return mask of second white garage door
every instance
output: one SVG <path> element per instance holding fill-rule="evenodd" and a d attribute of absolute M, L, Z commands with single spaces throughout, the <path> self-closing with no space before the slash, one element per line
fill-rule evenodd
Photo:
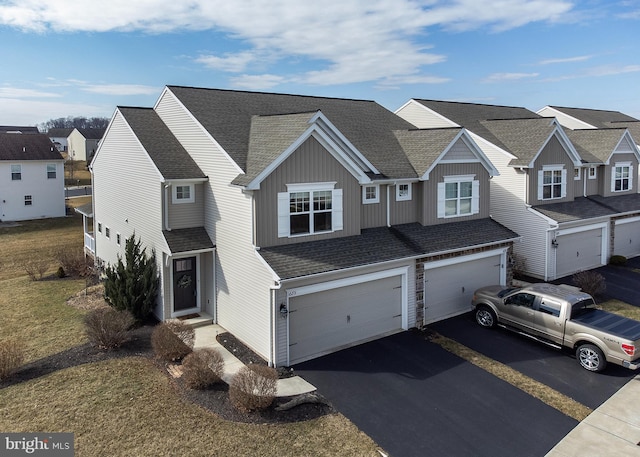
<path fill-rule="evenodd" d="M 602 265 L 603 236 L 603 228 L 595 228 L 593 229 L 557 236 L 556 273 L 556 278 L 560 278 L 575 273 L 579 271 L 591 269 Z"/>
<path fill-rule="evenodd" d="M 627 257 L 634 257 L 640 255 L 640 221 L 637 217 L 630 219 L 623 219 L 615 221 L 614 238 L 614 249 L 613 254 L 620 255 Z"/>
<path fill-rule="evenodd" d="M 470 311 L 473 292 L 480 287 L 496 284 L 505 284 L 506 278 L 505 261 L 506 253 L 493 251 L 479 256 L 465 256 L 429 264 L 425 264 L 424 281 L 425 281 L 424 292 L 425 309 L 424 314 L 424 323 L 428 324 Z"/>
<path fill-rule="evenodd" d="M 401 330 L 403 326 L 402 315 L 403 311 L 404 281 L 402 275 L 394 275 L 341 287 L 289 297 L 289 363 L 293 364 L 361 342 Z"/>

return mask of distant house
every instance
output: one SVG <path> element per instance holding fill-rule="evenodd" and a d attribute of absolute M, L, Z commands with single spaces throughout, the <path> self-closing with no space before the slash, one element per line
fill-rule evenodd
<path fill-rule="evenodd" d="M 65 215 L 64 175 L 64 160 L 60 153 L 45 134 L 33 133 L 10 133 L 0 132 L 0 221 L 14 221 L 53 217 L 61 217 Z"/>
<path fill-rule="evenodd" d="M 0 133 L 11 133 L 36 134 L 40 133 L 37 128 L 38 127 L 32 126 L 0 126 Z"/>
<path fill-rule="evenodd" d="M 54 144 L 60 152 L 66 152 L 68 149 L 68 138 L 74 129 L 72 128 L 55 128 L 49 130 L 47 134 L 50 139 Z"/>
<path fill-rule="evenodd" d="M 75 128 L 69 135 L 67 141 L 67 149 L 69 159 L 74 160 L 90 162 L 98 147 L 100 141 L 104 135 L 106 129 L 82 128 Z"/>

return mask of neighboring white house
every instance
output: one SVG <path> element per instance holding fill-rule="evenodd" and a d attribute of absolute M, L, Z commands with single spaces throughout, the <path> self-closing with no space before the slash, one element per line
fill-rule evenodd
<path fill-rule="evenodd" d="M 67 139 L 67 144 L 68 158 L 73 160 L 90 162 L 97 149 L 101 139 L 104 135 L 106 129 L 100 128 L 74 128 L 69 135 Z"/>
<path fill-rule="evenodd" d="M 0 133 L 0 221 L 14 221 L 54 217 L 63 217 L 65 213 L 64 174 L 64 160 L 53 144 L 46 135 L 37 133 Z"/>
<path fill-rule="evenodd" d="M 67 152 L 68 148 L 68 138 L 74 129 L 72 128 L 51 128 L 47 133 L 48 136 L 60 152 Z"/>
<path fill-rule="evenodd" d="M 618 253 L 629 256 L 640 254 L 640 228 L 640 197 L 637 192 L 638 186 L 632 175 L 637 171 L 640 154 L 626 128 L 597 130 L 569 135 L 555 118 L 545 118 L 524 108 L 493 105 L 414 99 L 399 109 L 396 113 L 420 128 L 463 126 L 470 131 L 474 139 L 500 172 L 491 182 L 491 215 L 499 222 L 520 234 L 523 238 L 513 249 L 525 263 L 525 273 L 547 281 L 606 264 L 610 256 Z"/>
<path fill-rule="evenodd" d="M 373 101 L 168 86 L 153 108 L 117 108 L 91 165 L 93 188 L 93 212 L 88 207 L 83 213 L 92 219 L 96 262 L 113 264 L 123 252 L 126 239 L 134 233 L 148 250 L 155 250 L 161 282 L 156 314 L 161 320 L 196 313 L 210 317 L 275 366 L 289 365 L 353 345 L 469 311 L 473 290 L 486 284 L 508 284 L 510 251 L 518 235 L 489 217 L 490 179 L 498 173 L 464 128 L 419 130 Z"/>

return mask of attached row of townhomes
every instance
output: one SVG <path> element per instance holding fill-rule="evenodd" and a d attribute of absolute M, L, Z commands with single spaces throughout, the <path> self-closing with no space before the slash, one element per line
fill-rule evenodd
<path fill-rule="evenodd" d="M 622 129 L 607 159 L 592 151 L 587 164 L 559 122 L 516 107 L 513 119 L 483 114 L 487 119 L 461 122 L 419 100 L 412 100 L 395 114 L 371 101 L 167 86 L 153 108 L 118 107 L 90 167 L 93 179 L 93 209 L 84 212 L 94 218 L 90 244 L 99 264 L 114 263 L 123 252 L 125 240 L 133 234 L 157 255 L 161 286 L 155 316 L 166 319 L 197 313 L 208 315 L 275 366 L 291 365 L 341 348 L 467 312 L 474 289 L 485 285 L 509 283 L 514 253 L 527 257 L 530 273 L 547 279 L 605 262 L 612 248 L 603 249 L 597 262 L 565 265 L 561 254 L 580 239 L 574 233 L 612 235 L 612 220 L 629 216 L 609 209 L 606 202 L 624 195 L 633 197 L 636 181 L 617 176 L 637 173 L 639 153 L 627 129 Z M 593 217 L 572 218 L 563 205 L 599 197 L 606 203 L 592 202 L 602 211 Z M 587 165 L 597 168 L 598 185 L 591 186 Z M 511 108 L 469 105 L 469 109 L 487 110 Z"/>
<path fill-rule="evenodd" d="M 65 216 L 64 173 L 64 159 L 46 135 L 38 133 L 35 127 L 5 127 L 0 127 L 0 221 L 14 221 Z"/>

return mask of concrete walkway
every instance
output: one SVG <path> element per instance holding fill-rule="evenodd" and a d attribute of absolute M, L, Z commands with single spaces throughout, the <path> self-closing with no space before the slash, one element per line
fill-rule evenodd
<path fill-rule="evenodd" d="M 637 403 L 640 398 L 640 375 L 632 379 L 578 425 L 545 456 L 550 457 L 618 456 L 640 456 L 640 410 Z"/>
<path fill-rule="evenodd" d="M 197 326 L 194 328 L 195 334 L 194 349 L 207 347 L 216 349 L 222 354 L 225 364 L 223 378 L 225 382 L 229 383 L 233 377 L 242 367 L 243 363 L 217 341 L 217 335 L 227 331 L 217 324 L 208 324 L 210 325 Z M 279 379 L 277 383 L 277 397 L 286 397 L 298 395 L 315 391 L 315 387 L 298 376 L 294 376 L 289 378 Z"/>

